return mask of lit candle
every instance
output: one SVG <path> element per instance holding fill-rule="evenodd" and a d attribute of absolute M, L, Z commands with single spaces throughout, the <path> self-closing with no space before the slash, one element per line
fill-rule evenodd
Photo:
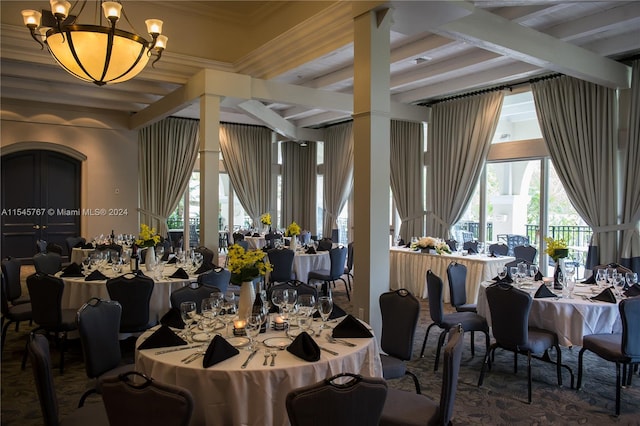
<path fill-rule="evenodd" d="M 239 329 L 244 329 L 246 325 L 246 322 L 243 320 L 238 320 L 234 321 L 234 328 Z"/>
<path fill-rule="evenodd" d="M 275 322 L 278 324 L 280 324 L 284 323 L 284 319 L 280 316 L 278 316 L 275 318 Z"/>

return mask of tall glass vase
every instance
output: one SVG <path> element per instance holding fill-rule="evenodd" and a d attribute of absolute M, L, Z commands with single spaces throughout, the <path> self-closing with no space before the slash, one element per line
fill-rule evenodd
<path fill-rule="evenodd" d="M 292 234 L 290 242 L 290 246 L 291 250 L 295 252 L 297 249 L 297 236 Z"/>
<path fill-rule="evenodd" d="M 254 285 L 252 281 L 246 281 L 241 284 L 240 295 L 238 303 L 238 318 L 242 319 L 246 319 L 251 313 L 252 309 L 256 296 L 255 289 Z"/>
<path fill-rule="evenodd" d="M 156 264 L 155 249 L 152 245 L 152 247 L 148 247 L 146 250 L 145 259 L 145 266 L 146 270 L 150 272 L 154 270 Z"/>

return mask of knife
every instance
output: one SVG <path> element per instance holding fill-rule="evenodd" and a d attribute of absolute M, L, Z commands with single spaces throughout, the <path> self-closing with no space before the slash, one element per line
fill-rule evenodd
<path fill-rule="evenodd" d="M 203 344 L 198 344 L 200 345 L 182 346 L 181 346 L 177 348 L 168 349 L 157 351 L 153 354 L 158 355 L 179 351 L 196 348 L 203 346 Z"/>
<path fill-rule="evenodd" d="M 320 349 L 331 354 L 338 357 L 339 353 L 321 346 L 320 345 Z"/>
<path fill-rule="evenodd" d="M 251 353 L 246 360 L 241 366 L 242 369 L 245 369 L 250 361 L 255 356 L 258 351 L 257 349 L 252 352 Z"/>

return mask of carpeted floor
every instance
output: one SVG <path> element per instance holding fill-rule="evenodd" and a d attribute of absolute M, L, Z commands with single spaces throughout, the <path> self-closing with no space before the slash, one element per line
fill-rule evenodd
<path fill-rule="evenodd" d="M 622 415 L 617 418 L 613 416 L 615 404 L 615 366 L 589 353 L 585 354 L 586 369 L 581 392 L 569 388 L 569 374 L 564 370 L 564 387 L 557 387 L 554 366 L 533 360 L 533 404 L 527 404 L 526 375 L 526 358 L 520 357 L 518 374 L 513 374 L 513 354 L 498 351 L 493 369 L 487 373 L 483 387 L 477 388 L 477 382 L 484 353 L 484 338 L 476 336 L 476 356 L 472 358 L 469 349 L 469 333 L 467 333 L 454 412 L 454 424 L 461 425 L 601 425 L 607 424 L 640 425 L 640 376 L 634 375 L 634 385 L 622 391 Z M 41 414 L 30 365 L 23 371 L 19 368 L 27 334 L 30 328 L 28 324 L 21 324 L 19 332 L 10 326 L 2 356 L 1 374 L 1 425 L 14 426 L 43 425 Z M 59 354 L 56 348 L 52 349 L 55 384 L 59 400 L 61 417 L 75 408 L 87 382 L 79 343 L 75 340 L 70 346 L 65 362 L 65 373 L 61 376 L 57 370 Z M 433 372 L 434 352 L 439 330 L 430 333 L 424 358 L 418 357 L 426 329 L 430 322 L 428 304 L 424 300 L 414 348 L 414 359 L 408 363 L 409 369 L 418 375 L 424 394 L 434 399 L 439 399 L 442 371 Z M 579 348 L 562 348 L 563 361 L 572 368 L 577 377 L 577 359 Z M 390 386 L 414 392 L 413 381 L 408 377 L 389 381 Z M 337 304 L 350 313 L 351 307 L 339 285 L 334 295 Z M 126 361 L 133 362 L 133 341 L 125 341 L 122 346 Z M 95 395 L 88 401 L 96 401 Z"/>

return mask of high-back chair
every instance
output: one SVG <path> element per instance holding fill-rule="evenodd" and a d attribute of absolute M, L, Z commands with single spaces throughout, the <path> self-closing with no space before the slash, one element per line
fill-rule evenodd
<path fill-rule="evenodd" d="M 528 245 L 521 245 L 513 247 L 513 255 L 517 258 L 527 260 L 528 262 L 535 263 L 537 254 L 537 250 L 534 246 Z"/>
<path fill-rule="evenodd" d="M 221 268 L 214 268 L 197 276 L 197 283 L 200 285 L 205 285 L 209 287 L 213 287 L 217 288 L 220 292 L 225 293 L 229 285 L 231 277 L 231 271 L 227 269 Z"/>
<path fill-rule="evenodd" d="M 81 246 L 87 243 L 85 238 L 80 236 L 75 236 L 77 237 L 66 237 L 65 241 L 68 251 L 69 256 L 71 256 L 72 250 L 73 248 Z"/>
<path fill-rule="evenodd" d="M 583 346 L 579 353 L 577 389 L 581 388 L 582 380 L 583 358 L 584 354 L 587 350 L 608 361 L 616 363 L 616 391 L 615 416 L 620 415 L 621 399 L 621 391 L 622 387 L 631 385 L 631 376 L 633 365 L 640 363 L 640 297 L 625 298 L 619 304 L 619 310 L 622 323 L 622 333 L 612 334 L 595 334 L 584 336 L 583 341 Z"/>
<path fill-rule="evenodd" d="M 134 425 L 139 424 L 173 426 L 188 426 L 192 417 L 194 405 L 192 396 L 189 390 L 181 387 L 156 381 L 135 371 L 130 372 L 116 376 L 105 378 L 103 382 L 103 399 L 108 418 L 111 425 Z"/>
<path fill-rule="evenodd" d="M 463 250 L 467 250 L 469 254 L 477 254 L 479 250 L 478 247 L 478 241 L 465 241 L 463 244 Z"/>
<path fill-rule="evenodd" d="M 154 287 L 154 282 L 151 278 L 140 275 L 125 275 L 107 280 L 106 285 L 110 299 L 119 302 L 122 307 L 122 312 L 120 326 L 120 333 L 136 333 L 144 331 L 155 324 L 155 320 L 149 318 L 149 303 Z"/>
<path fill-rule="evenodd" d="M 218 288 L 203 284 L 191 283 L 191 284 L 175 290 L 171 292 L 170 299 L 171 307 L 179 310 L 181 302 L 192 301 L 196 303 L 197 314 L 201 312 L 201 304 L 203 299 L 209 298 L 212 292 L 220 291 Z"/>
<path fill-rule="evenodd" d="M 84 356 L 86 374 L 92 381 L 91 386 L 81 396 L 78 407 L 82 407 L 87 397 L 94 393 L 101 394 L 101 383 L 103 378 L 123 373 L 135 369 L 133 364 L 120 365 L 122 359 L 119 340 L 120 323 L 122 308 L 118 302 L 105 300 L 97 298 L 91 298 L 78 310 L 76 319 Z"/>
<path fill-rule="evenodd" d="M 443 329 L 438 340 L 434 365 L 434 370 L 437 372 L 441 348 L 444 343 L 444 338 L 451 327 L 461 323 L 463 330 L 471 332 L 471 355 L 475 355 L 474 341 L 475 339 L 474 331 L 481 331 L 485 336 L 485 343 L 486 351 L 489 352 L 489 328 L 486 319 L 477 313 L 469 312 L 458 312 L 447 314 L 444 313 L 443 300 L 443 283 L 441 278 L 428 269 L 426 278 L 430 311 L 432 322 L 427 329 L 421 351 L 421 357 L 424 357 L 424 352 L 430 329 L 435 325 Z"/>
<path fill-rule="evenodd" d="M 33 256 L 33 262 L 35 269 L 36 273 L 39 273 L 53 275 L 62 269 L 62 260 L 60 254 L 53 252 L 41 252 Z"/>
<path fill-rule="evenodd" d="M 21 261 L 16 258 L 3 259 L 1 265 L 2 272 L 5 278 L 6 290 L 6 295 L 7 299 L 12 305 L 16 305 L 30 302 L 29 296 L 22 296 L 22 288 L 20 274 L 21 276 Z"/>
<path fill-rule="evenodd" d="M 273 284 L 279 282 L 285 282 L 290 281 L 293 277 L 293 263 L 295 254 L 293 250 L 287 249 L 270 249 L 267 253 L 268 259 L 273 269 L 269 274 L 269 284 Z"/>
<path fill-rule="evenodd" d="M 457 312 L 477 312 L 477 304 L 468 304 L 466 296 L 466 285 L 467 269 L 466 265 L 455 262 L 450 263 L 447 269 L 447 276 L 449 284 L 450 303 L 455 308 Z"/>
<path fill-rule="evenodd" d="M 382 322 L 381 349 L 384 353 L 381 357 L 384 379 L 391 379 L 399 378 L 408 375 L 413 379 L 417 394 L 421 393 L 419 381 L 416 375 L 406 369 L 405 361 L 409 361 L 412 356 L 415 333 L 420 313 L 420 301 L 405 288 L 380 294 L 379 300 Z"/>
<path fill-rule="evenodd" d="M 439 401 L 434 401 L 423 395 L 390 388 L 388 392 L 379 424 L 381 426 L 397 426 L 450 425 L 453 417 L 453 410 L 456 396 L 458 379 L 463 347 L 463 337 L 464 331 L 459 323 L 448 331 L 449 339 L 444 351 L 443 370 L 444 370 Z"/>
<path fill-rule="evenodd" d="M 292 426 L 322 425 L 342 426 L 363 425 L 377 425 L 386 399 L 388 387 L 384 379 L 364 377 L 350 373 L 341 373 L 317 383 L 293 390 L 287 394 L 285 405 Z"/>
<path fill-rule="evenodd" d="M 489 245 L 489 253 L 496 256 L 505 256 L 509 253 L 509 248 L 506 244 L 498 242 L 498 243 L 493 244 Z"/>
<path fill-rule="evenodd" d="M 323 287 L 325 293 L 330 291 L 329 285 L 333 285 L 335 288 L 335 280 L 341 280 L 345 284 L 345 288 L 347 295 L 349 301 L 350 299 L 350 294 L 347 282 L 342 277 L 345 267 L 347 252 L 347 247 L 339 246 L 330 250 L 329 249 L 330 263 L 330 270 L 325 270 L 327 269 L 310 271 L 308 275 L 308 282 L 315 280 L 324 282 Z"/>
<path fill-rule="evenodd" d="M 32 317 L 32 310 L 31 303 L 22 303 L 18 305 L 10 305 L 6 295 L 7 295 L 6 286 L 6 276 L 3 271 L 0 277 L 1 293 L 0 305 L 2 317 L 1 316 L 2 326 L 1 344 L 0 349 L 5 347 L 4 346 L 7 331 L 10 325 L 14 323 L 16 324 L 16 330 L 17 332 L 20 321 L 31 321 Z"/>
<path fill-rule="evenodd" d="M 353 274 L 354 256 L 354 251 L 353 242 L 349 242 L 347 248 L 347 258 L 345 267 L 343 275 L 347 276 L 348 285 L 350 292 L 352 289 L 352 281 L 354 278 Z"/>
<path fill-rule="evenodd" d="M 283 283 L 276 284 L 267 289 L 267 296 L 268 300 L 271 300 L 271 295 L 275 289 L 295 289 L 298 295 L 308 294 L 309 295 L 313 295 L 317 300 L 317 290 L 315 287 L 296 280 L 290 280 L 290 281 Z"/>

